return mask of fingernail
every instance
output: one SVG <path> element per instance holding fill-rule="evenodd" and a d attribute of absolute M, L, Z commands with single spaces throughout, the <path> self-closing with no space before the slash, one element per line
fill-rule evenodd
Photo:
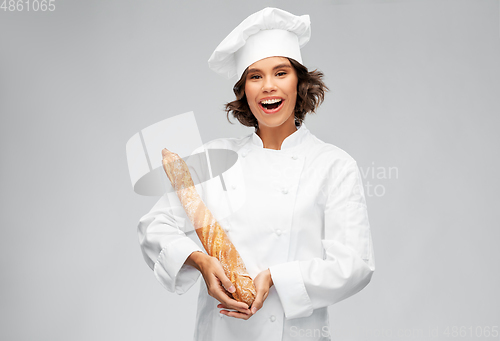
<path fill-rule="evenodd" d="M 235 292 L 235 288 L 233 285 L 227 290 L 232 293 Z"/>
<path fill-rule="evenodd" d="M 258 310 L 256 309 L 258 308 L 254 307 L 250 310 L 252 310 L 252 314 L 256 314 L 254 313 Z"/>

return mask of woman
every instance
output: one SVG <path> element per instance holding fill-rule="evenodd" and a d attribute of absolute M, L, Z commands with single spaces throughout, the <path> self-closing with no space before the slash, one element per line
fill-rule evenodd
<path fill-rule="evenodd" d="M 159 280 L 168 290 L 182 294 L 192 286 L 201 274 L 204 279 L 200 284 L 195 340 L 330 340 L 329 321 L 327 307 L 356 293 L 368 284 L 374 270 L 374 260 L 365 200 L 360 175 L 355 161 L 344 151 L 320 140 L 310 133 L 303 122 L 305 115 L 314 111 L 323 99 L 326 88 L 321 80 L 322 74 L 316 71 L 310 72 L 303 66 L 300 50 L 310 38 L 309 16 L 296 16 L 276 8 L 267 8 L 248 17 L 217 47 L 209 61 L 210 68 L 222 74 L 240 77 L 234 88 L 237 100 L 226 105 L 227 112 L 233 114 L 243 125 L 256 127 L 255 133 L 242 138 L 216 139 L 197 150 L 225 148 L 239 153 L 237 164 L 224 175 L 227 191 L 215 188 L 211 183 L 197 185 L 198 192 L 223 228 L 240 254 L 256 287 L 257 295 L 251 307 L 230 298 L 225 291 L 234 291 L 218 260 L 205 254 L 196 242 L 196 236 L 178 200 L 171 196 L 169 205 L 165 195 L 139 223 L 139 236 L 145 258 Z M 242 197 L 244 203 L 230 215 L 221 214 L 226 193 L 229 197 L 229 205 Z M 193 178 L 199 177 L 198 171 L 193 170 Z"/>

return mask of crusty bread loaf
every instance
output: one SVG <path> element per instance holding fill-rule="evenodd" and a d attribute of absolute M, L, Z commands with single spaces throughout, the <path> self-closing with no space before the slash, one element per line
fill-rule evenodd
<path fill-rule="evenodd" d="M 253 280 L 248 273 L 242 260 L 239 254 L 226 234 L 219 224 L 205 205 L 195 188 L 189 169 L 184 160 L 174 153 L 165 149 L 162 151 L 163 159 L 163 167 L 184 208 L 187 215 L 193 225 L 202 244 L 209 255 L 217 258 L 220 262 L 224 270 L 226 275 L 231 281 L 235 287 L 236 291 L 232 294 L 226 292 L 236 300 L 245 303 L 250 307 L 256 296 L 256 292 Z"/>

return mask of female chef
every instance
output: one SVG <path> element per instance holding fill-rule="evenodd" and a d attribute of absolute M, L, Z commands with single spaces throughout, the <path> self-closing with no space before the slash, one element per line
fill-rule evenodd
<path fill-rule="evenodd" d="M 218 46 L 209 60 L 209 66 L 215 71 L 229 77 L 237 76 L 239 80 L 234 88 L 237 99 L 225 106 L 243 125 L 255 127 L 255 133 L 241 138 L 223 138 L 210 141 L 193 153 L 209 149 L 229 149 L 239 154 L 236 164 L 224 174 L 226 189 L 219 189 L 210 181 L 196 185 L 201 197 L 239 252 L 256 287 L 257 295 L 251 307 L 230 298 L 225 291 L 234 292 L 234 288 L 216 258 L 207 255 L 196 241 L 197 236 L 176 196 L 166 195 L 141 219 L 138 227 L 140 244 L 146 261 L 167 290 L 181 294 L 186 292 L 202 275 L 194 340 L 330 340 L 329 320 L 327 307 L 356 293 L 368 284 L 374 270 L 374 259 L 366 205 L 360 174 L 355 160 L 343 150 L 320 140 L 307 129 L 303 121 L 306 114 L 314 111 L 324 98 L 325 87 L 318 71 L 308 72 L 303 65 L 300 50 L 310 39 L 309 15 L 297 16 L 277 8 L 266 8 L 244 19 Z M 224 195 L 233 203 L 244 197 L 243 204 L 230 215 L 223 215 Z M 199 171 L 191 170 L 193 178 L 199 177 Z"/>

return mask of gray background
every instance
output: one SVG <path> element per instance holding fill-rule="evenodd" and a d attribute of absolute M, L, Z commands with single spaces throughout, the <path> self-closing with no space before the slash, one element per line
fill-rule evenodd
<path fill-rule="evenodd" d="M 234 137 L 250 134 L 252 129 L 228 123 L 221 106 L 231 99 L 234 80 L 227 81 L 207 68 L 207 60 L 218 43 L 246 16 L 267 6 L 279 7 L 295 14 L 310 14 L 312 22 L 312 39 L 302 52 L 306 66 L 323 70 L 330 90 L 319 113 L 306 119 L 307 128 L 319 138 L 349 152 L 364 170 L 364 182 L 379 191 L 367 196 L 377 267 L 371 283 L 360 293 L 331 307 L 331 332 L 335 340 L 416 340 L 493 339 L 473 336 L 500 324 L 499 285 L 499 198 L 498 162 L 500 95 L 499 0 L 367 1 L 247 1 L 243 2 L 169 1 L 55 1 L 55 12 L 0 12 L 0 120 L 1 137 L 0 340 L 192 340 L 198 285 L 181 297 L 163 289 L 143 260 L 135 231 L 139 218 L 150 210 L 157 198 L 137 196 L 132 190 L 126 163 L 125 142 L 139 130 L 168 117 L 194 110 L 204 143 L 217 137 Z M 466 330 L 466 337 L 452 335 L 454 327 Z"/>

